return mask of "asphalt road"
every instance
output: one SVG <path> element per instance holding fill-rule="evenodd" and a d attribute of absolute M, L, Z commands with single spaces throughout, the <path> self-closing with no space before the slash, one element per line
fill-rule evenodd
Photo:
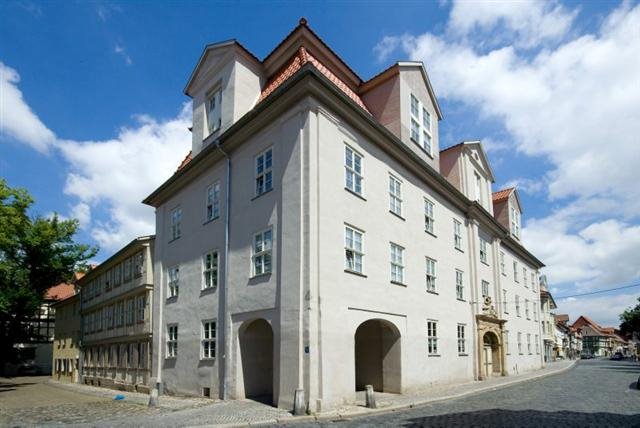
<path fill-rule="evenodd" d="M 628 361 L 582 360 L 573 368 L 560 374 L 466 397 L 407 410 L 343 421 L 307 424 L 301 426 L 324 426 L 335 425 L 353 427 L 387 426 L 416 427 L 612 427 L 640 427 L 640 391 L 634 387 L 640 373 L 640 364 Z"/>

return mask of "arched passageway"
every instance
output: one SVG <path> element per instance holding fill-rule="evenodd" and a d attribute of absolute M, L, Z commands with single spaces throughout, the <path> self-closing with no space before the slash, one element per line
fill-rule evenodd
<path fill-rule="evenodd" d="M 273 331 L 269 323 L 264 318 L 245 322 L 240 328 L 239 335 L 241 359 L 245 397 L 250 398 L 272 405 L 273 403 L 273 367 L 274 363 L 273 340 Z"/>
<path fill-rule="evenodd" d="M 372 385 L 375 391 L 401 393 L 401 338 L 398 329 L 390 322 L 378 319 L 373 319 L 364 322 L 356 329 L 355 336 L 355 385 L 356 391 L 365 389 L 365 385 Z"/>

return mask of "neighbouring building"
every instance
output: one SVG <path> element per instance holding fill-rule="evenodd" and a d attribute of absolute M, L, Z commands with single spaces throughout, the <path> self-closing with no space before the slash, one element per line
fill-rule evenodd
<path fill-rule="evenodd" d="M 580 329 L 582 336 L 582 341 L 583 353 L 585 353 L 600 357 L 610 356 L 617 352 L 625 353 L 625 348 L 628 349 L 628 343 L 619 335 L 619 331 L 612 327 L 603 327 L 598 324 L 587 316 L 581 316 L 573 323 L 572 327 Z"/>
<path fill-rule="evenodd" d="M 56 313 L 53 347 L 53 363 L 52 378 L 64 382 L 71 382 L 76 383 L 79 381 L 80 333 L 81 325 L 79 296 L 73 287 L 69 292 L 69 296 L 56 302 L 52 306 Z"/>
<path fill-rule="evenodd" d="M 309 412 L 324 411 L 355 400 L 356 391 L 369 384 L 379 391 L 407 393 L 439 385 L 466 382 L 538 369 L 542 366 L 538 276 L 542 263 L 523 246 L 520 235 L 522 207 L 515 188 L 492 192 L 494 176 L 480 141 L 468 141 L 440 151 L 438 125 L 443 116 L 422 62 L 398 62 L 365 82 L 303 21 L 262 61 L 235 40 L 206 46 L 184 90 L 193 100 L 192 149 L 175 174 L 143 201 L 156 209 L 153 378 L 163 392 L 229 398 L 263 397 L 279 407 L 292 408 L 296 389 L 303 389 Z"/>
<path fill-rule="evenodd" d="M 81 358 L 81 383 L 118 389 L 149 392 L 151 364 L 154 236 L 144 236 L 135 239 L 104 262 L 87 273 L 78 283 L 80 289 L 82 345 Z"/>
<path fill-rule="evenodd" d="M 555 326 L 554 314 L 551 311 L 557 308 L 556 304 L 548 288 L 547 279 L 545 275 L 541 275 L 540 280 L 540 297 L 541 315 L 540 322 L 542 334 L 544 350 L 544 362 L 550 362 L 554 360 L 554 349 L 556 345 Z"/>

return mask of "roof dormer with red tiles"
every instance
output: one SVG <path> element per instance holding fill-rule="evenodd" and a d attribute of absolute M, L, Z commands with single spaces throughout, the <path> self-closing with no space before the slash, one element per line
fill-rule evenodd
<path fill-rule="evenodd" d="M 493 204 L 493 209 L 496 220 L 509 230 L 512 236 L 517 239 L 521 239 L 521 224 L 522 208 L 516 187 L 511 187 L 494 192 L 492 196 Z"/>

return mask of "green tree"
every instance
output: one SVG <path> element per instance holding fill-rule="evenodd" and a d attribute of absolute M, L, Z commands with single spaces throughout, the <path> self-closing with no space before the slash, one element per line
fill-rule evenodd
<path fill-rule="evenodd" d="M 621 320 L 620 328 L 621 332 L 625 334 L 629 334 L 636 333 L 640 334 L 640 296 L 638 299 L 639 303 L 634 307 L 627 308 L 620 316 L 620 322 Z"/>
<path fill-rule="evenodd" d="M 15 360 L 16 352 L 14 346 L 26 334 L 21 320 L 35 313 L 41 304 L 47 289 L 61 282 L 66 282 L 72 279 L 74 271 L 86 269 L 86 261 L 96 254 L 98 248 L 76 243 L 74 237 L 78 227 L 78 220 L 60 220 L 55 214 L 52 218 L 32 217 L 27 213 L 34 201 L 26 190 L 9 187 L 4 179 L 0 179 L 0 371 L 6 362 Z"/>

